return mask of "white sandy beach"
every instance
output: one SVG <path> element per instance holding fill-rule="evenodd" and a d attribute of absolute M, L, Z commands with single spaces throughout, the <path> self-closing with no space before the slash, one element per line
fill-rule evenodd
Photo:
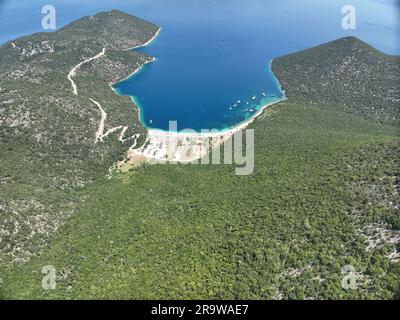
<path fill-rule="evenodd" d="M 185 132 L 165 131 L 153 129 L 148 129 L 147 137 L 145 143 L 139 147 L 132 146 L 128 151 L 125 159 L 117 164 L 118 167 L 143 161 L 154 161 L 158 162 L 162 161 L 173 162 L 188 163 L 196 161 L 208 154 L 212 148 L 215 148 L 221 145 L 233 136 L 235 133 L 245 129 L 260 115 L 270 106 L 286 99 L 285 96 L 282 100 L 269 103 L 263 106 L 250 118 L 230 129 L 221 131 L 215 130 L 211 130 L 208 132 L 193 132 L 195 131 Z M 125 50 L 130 50 L 147 46 L 157 37 L 161 30 L 161 27 L 152 38 L 144 44 L 127 49 Z M 139 67 L 131 74 L 124 79 L 117 81 L 120 82 L 131 77 L 141 70 L 145 64 L 155 61 L 155 58 Z M 140 118 L 140 107 L 135 103 L 139 116 Z M 115 91 L 112 84 L 109 86 Z"/>
<path fill-rule="evenodd" d="M 197 161 L 209 153 L 210 150 L 219 146 L 232 137 L 235 133 L 245 129 L 270 106 L 282 101 L 267 103 L 252 117 L 241 123 L 231 129 L 220 131 L 215 130 L 206 133 L 192 132 L 171 132 L 152 129 L 149 129 L 146 141 L 141 147 L 135 149 L 131 148 L 128 152 L 126 160 L 120 163 L 120 166 L 128 163 L 134 163 L 139 160 L 156 161 L 161 161 L 187 163 Z"/>

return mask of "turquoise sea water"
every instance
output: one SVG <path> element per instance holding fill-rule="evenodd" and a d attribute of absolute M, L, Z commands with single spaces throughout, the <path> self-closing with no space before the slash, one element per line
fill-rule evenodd
<path fill-rule="evenodd" d="M 115 87 L 120 94 L 134 96 L 141 108 L 142 120 L 147 127 L 168 130 L 168 121 L 178 121 L 178 131 L 188 127 L 196 130 L 213 128 L 222 129 L 236 125 L 255 114 L 261 105 L 281 99 L 282 95 L 279 84 L 268 66 L 272 58 L 346 36 L 356 36 L 387 53 L 400 54 L 399 31 L 399 3 L 394 0 L 353 0 L 357 15 L 357 30 L 344 30 L 341 25 L 341 6 L 348 4 L 347 0 L 318 1 L 314 0 L 200 0 L 155 0 L 127 1 L 94 0 L 48 1 L 31 0 L 24 3 L 2 0 L 0 6 L 0 41 L 4 42 L 25 34 L 40 31 L 41 7 L 47 3 L 56 6 L 58 27 L 86 15 L 116 8 L 158 24 L 162 27 L 161 34 L 148 46 L 137 50 L 145 51 L 157 59 L 134 76 Z"/>

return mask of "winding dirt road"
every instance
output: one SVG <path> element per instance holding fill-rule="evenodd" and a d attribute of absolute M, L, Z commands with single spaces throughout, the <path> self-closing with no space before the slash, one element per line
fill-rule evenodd
<path fill-rule="evenodd" d="M 107 118 L 107 114 L 99 102 L 91 98 L 87 98 L 97 106 L 100 112 L 101 117 L 100 119 L 98 128 L 96 132 L 95 139 L 95 143 L 102 142 L 104 138 L 105 138 L 110 134 L 115 132 L 121 130 L 119 137 L 119 141 L 124 142 L 130 139 L 134 139 L 134 142 L 130 149 L 133 149 L 136 145 L 138 139 L 140 135 L 135 133 L 132 137 L 124 138 L 125 134 L 128 129 L 128 126 L 119 126 L 112 128 L 105 132 L 105 123 Z M 71 69 L 67 77 L 71 84 L 73 93 L 78 97 L 78 88 L 73 78 L 81 66 L 92 61 L 100 58 L 105 55 L 106 50 L 104 47 L 101 52 L 96 55 L 85 60 L 79 63 Z"/>

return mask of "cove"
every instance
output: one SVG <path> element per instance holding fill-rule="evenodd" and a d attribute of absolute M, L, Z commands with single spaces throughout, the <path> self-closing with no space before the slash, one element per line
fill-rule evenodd
<path fill-rule="evenodd" d="M 135 50 L 145 52 L 154 57 L 155 61 L 143 67 L 141 71 L 114 86 L 115 90 L 118 94 L 131 96 L 140 110 L 141 121 L 148 129 L 168 130 L 170 121 L 177 121 L 179 131 L 189 128 L 199 132 L 203 129 L 212 129 L 225 130 L 236 126 L 257 115 L 263 106 L 285 99 L 285 94 L 270 67 L 271 60 L 275 57 L 325 42 L 314 39 L 321 37 L 328 41 L 335 39 L 341 36 L 355 35 L 361 37 L 358 30 L 347 32 L 341 28 L 341 5 L 321 5 L 314 1 L 300 1 L 303 5 L 313 3 L 312 7 L 296 5 L 294 8 L 291 1 L 270 2 L 251 0 L 245 3 L 236 1 L 222 1 L 218 2 L 206 0 L 200 3 L 189 1 L 184 5 L 181 1 L 171 1 L 169 8 L 163 1 L 151 1 L 146 8 L 150 9 L 145 18 L 161 26 L 162 30 L 155 40 L 147 46 Z M 337 12 L 336 18 L 331 20 L 329 12 Z M 315 32 L 319 35 L 311 41 L 309 35 Z M 317 16 L 319 20 L 321 13 L 326 21 L 314 21 Z M 325 28 L 320 27 L 328 22 Z"/>
<path fill-rule="evenodd" d="M 93 15 L 99 12 L 117 9 L 157 24 L 162 27 L 162 31 L 153 42 L 146 47 L 134 50 L 144 51 L 157 59 L 134 76 L 118 84 L 115 90 L 121 94 L 132 96 L 140 106 L 142 122 L 149 128 L 167 130 L 169 121 L 178 121 L 178 131 L 189 127 L 198 131 L 205 129 L 227 129 L 253 117 L 262 104 L 281 100 L 283 93 L 268 64 L 273 58 L 308 48 L 346 36 L 355 36 L 388 54 L 400 54 L 400 44 L 398 37 L 400 28 L 398 16 L 399 4 L 397 0 L 353 0 L 352 4 L 356 8 L 357 21 L 356 30 L 344 30 L 341 25 L 343 5 L 348 5 L 348 0 L 323 1 L 313 0 L 134 0 L 111 1 L 107 0 L 53 0 L 52 4 L 57 8 L 57 29 L 86 15 Z M 23 2 L 3 1 L 0 5 L 0 11 L 10 13 L 0 18 L 0 43 L 28 34 L 43 31 L 40 24 L 43 0 L 32 0 Z"/>
<path fill-rule="evenodd" d="M 203 129 L 212 129 L 225 130 L 233 127 L 254 116 L 265 105 L 281 101 L 285 96 L 278 80 L 270 69 L 271 61 L 263 60 L 262 56 L 256 59 L 250 55 L 244 58 L 242 53 L 237 53 L 237 41 L 227 41 L 231 36 L 227 30 L 220 36 L 214 30 L 209 30 L 209 36 L 202 36 L 204 30 L 191 31 L 185 28 L 185 32 L 163 25 L 160 34 L 149 45 L 135 50 L 147 52 L 157 59 L 153 62 L 146 65 L 138 72 L 114 86 L 116 93 L 123 95 L 130 95 L 140 110 L 141 121 L 148 129 L 168 130 L 170 121 L 177 121 L 179 131 L 190 128 L 199 132 Z M 211 52 L 206 48 L 215 48 Z M 177 36 L 181 40 L 176 43 Z"/>

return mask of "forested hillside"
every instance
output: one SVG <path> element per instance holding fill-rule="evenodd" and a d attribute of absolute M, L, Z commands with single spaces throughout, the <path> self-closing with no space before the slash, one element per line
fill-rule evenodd
<path fill-rule="evenodd" d="M 400 276 L 398 169 L 398 130 L 384 112 L 362 114 L 363 99 L 388 103 L 388 114 L 392 114 L 393 103 L 398 97 L 395 87 L 399 79 L 385 65 L 390 62 L 398 69 L 397 59 L 375 52 L 374 60 L 368 60 L 368 51 L 352 49 L 364 45 L 351 38 L 327 44 L 328 50 L 322 60 L 319 48 L 274 60 L 273 68 L 287 92 L 288 100 L 268 108 L 251 126 L 255 131 L 255 170 L 251 176 L 236 176 L 234 165 L 141 165 L 107 179 L 108 167 L 121 150 L 120 144 L 111 143 L 100 149 L 93 161 L 85 161 L 84 175 L 96 171 L 92 182 L 72 191 L 60 193 L 48 192 L 54 188 L 46 178 L 46 167 L 49 172 L 69 154 L 68 169 L 82 168 L 78 161 L 72 161 L 80 150 L 91 160 L 90 153 L 81 146 L 68 145 L 68 135 L 61 140 L 48 140 L 42 149 L 45 156 L 31 148 L 31 139 L 13 144 L 11 133 L 5 134 L 8 138 L 1 166 L 7 170 L 1 181 L 2 201 L 20 206 L 2 211 L 2 217 L 22 217 L 42 221 L 31 207 L 21 205 L 36 200 L 50 207 L 68 203 L 79 204 L 41 250 L 34 251 L 28 261 L 9 261 L 10 244 L 28 239 L 23 232 L 14 234 L 15 224 L 9 225 L 10 234 L 3 233 L 1 239 L 2 260 L 1 267 L 1 298 L 49 298 L 172 299 L 206 298 L 213 299 L 392 299 L 399 290 Z M 53 265 L 57 271 L 57 288 L 47 291 L 42 289 L 42 266 Z M 346 290 L 342 287 L 344 265 L 351 265 L 355 268 L 356 289 Z M 365 87 L 366 72 L 386 81 L 388 85 Z M 337 65 L 346 61 L 369 61 L 351 64 L 352 80 Z M 82 115 L 76 120 L 94 140 L 95 125 L 85 127 L 86 117 Z M 359 95 L 350 96 L 344 87 L 332 88 L 336 84 L 348 83 Z M 89 64 L 82 70 L 82 76 L 92 77 L 92 68 Z M 58 168 L 70 178 L 78 175 L 67 171 L 65 164 Z M 310 69 L 314 78 L 299 78 Z M 124 98 L 104 96 L 110 103 Z M 98 73 L 107 80 L 109 76 L 104 70 Z M 46 209 L 49 216 L 61 211 Z M 99 100 L 103 97 L 96 91 L 94 99 Z M 52 157 L 57 157 L 58 161 L 47 164 Z M 27 126 L 27 136 L 35 127 Z M 32 93 L 35 87 L 23 87 Z M 114 109 L 124 107 L 116 102 Z M 1 92 L 9 94 L 10 88 Z"/>
<path fill-rule="evenodd" d="M 345 111 L 358 114 L 369 119 L 398 126 L 400 118 L 400 90 L 399 86 L 400 72 L 400 57 L 386 55 L 358 39 L 353 37 L 347 37 L 313 48 L 275 59 L 273 65 L 273 70 L 290 96 L 302 96 L 315 103 L 326 105 L 333 104 L 338 106 Z"/>
<path fill-rule="evenodd" d="M 114 11 L 80 19 L 55 33 L 39 33 L 12 41 L 0 47 L 0 152 L 0 262 L 25 261 L 33 254 L 39 253 L 42 245 L 50 240 L 60 225 L 88 201 L 83 191 L 100 177 L 104 177 L 112 164 L 119 159 L 133 142 L 133 134 L 140 134 L 139 140 L 145 139 L 145 131 L 138 119 L 138 113 L 129 97 L 116 96 L 109 85 L 124 78 L 153 59 L 143 53 L 123 50 L 146 42 L 153 37 L 160 27 L 118 11 Z M 100 110 L 89 98 L 99 101 L 107 114 L 104 131 L 120 125 L 127 126 L 124 143 L 118 141 L 119 131 L 112 134 L 102 143 L 96 143 L 96 135 L 101 118 Z M 68 76 L 74 66 L 102 52 L 105 47 L 105 55 L 81 66 L 71 77 L 77 87 L 76 95 Z"/>

